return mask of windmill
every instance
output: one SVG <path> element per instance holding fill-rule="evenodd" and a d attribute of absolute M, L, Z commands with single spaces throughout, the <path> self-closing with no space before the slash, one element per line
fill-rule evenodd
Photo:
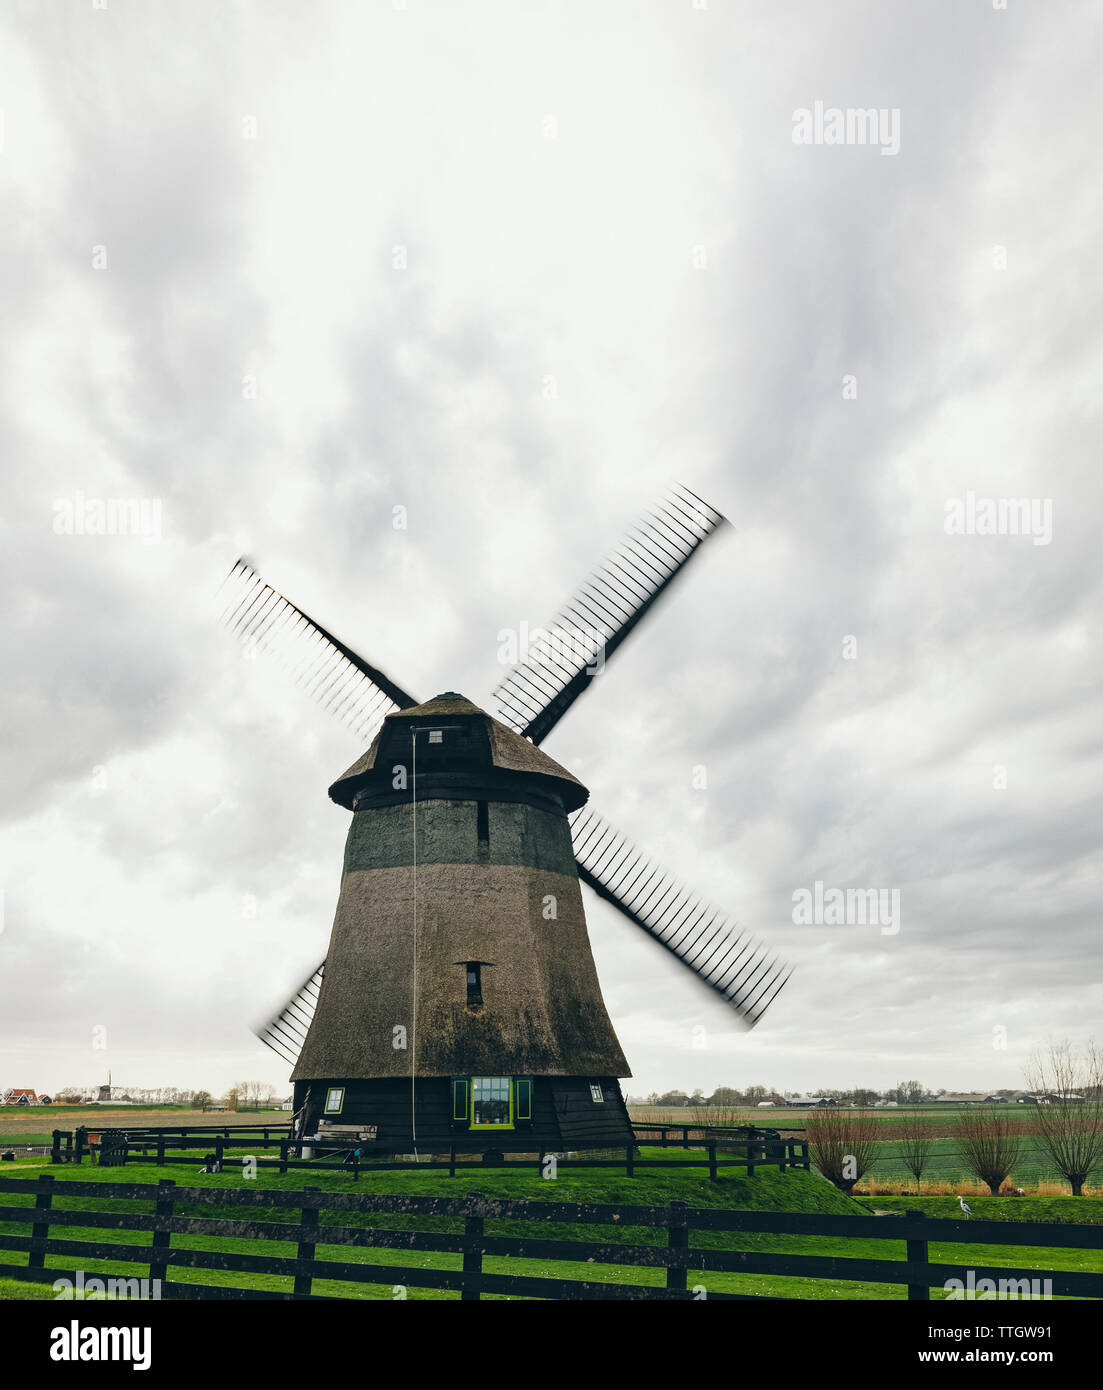
<path fill-rule="evenodd" d="M 293 1070 L 296 1135 L 351 1136 L 390 1151 L 422 1147 L 559 1149 L 623 1143 L 632 1133 L 618 1079 L 631 1074 L 605 1009 L 590 948 L 580 885 L 611 903 L 721 997 L 746 1027 L 759 1021 L 790 973 L 767 949 L 642 853 L 588 804 L 588 789 L 538 747 L 725 518 L 686 488 L 675 485 L 584 582 L 546 630 L 540 631 L 492 695 L 493 716 L 452 690 L 421 703 L 266 583 L 245 558 L 234 566 L 225 620 L 241 640 L 285 658 L 306 688 L 370 747 L 329 789 L 330 798 L 352 812 L 341 889 L 327 956 L 286 1005 L 256 1032 Z"/>

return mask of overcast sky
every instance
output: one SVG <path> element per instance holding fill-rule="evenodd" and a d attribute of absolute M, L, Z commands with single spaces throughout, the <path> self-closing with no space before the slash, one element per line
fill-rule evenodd
<path fill-rule="evenodd" d="M 175 1085 L 220 1089 L 245 1076 L 286 1088 L 287 1070 L 248 1029 L 325 955 L 349 818 L 325 788 L 363 749 L 271 660 L 249 660 L 218 622 L 217 586 L 244 550 L 268 579 L 420 699 L 453 688 L 482 704 L 499 680 L 498 630 L 545 621 L 670 477 L 684 481 L 732 520 L 544 745 L 590 787 L 595 808 L 792 962 L 794 976 L 753 1033 L 611 907 L 586 898 L 606 1004 L 634 1073 L 629 1092 L 760 1083 L 791 1091 L 917 1079 L 951 1089 L 1019 1086 L 1029 1052 L 1047 1036 L 1100 1036 L 1100 450 L 1103 198 L 1098 137 L 1099 7 L 1068 0 L 887 0 L 317 3 L 36 2 L 8 5 L 0 24 L 0 196 L 3 723 L 0 978 L 0 1086 Z M 793 923 L 794 894 L 816 884 L 900 892 L 898 927 Z M 144 502 L 145 534 L 75 534 L 97 504 Z M 983 534 L 986 500 L 1030 499 L 1031 534 Z M 884 112 L 833 144 L 832 109 Z"/>

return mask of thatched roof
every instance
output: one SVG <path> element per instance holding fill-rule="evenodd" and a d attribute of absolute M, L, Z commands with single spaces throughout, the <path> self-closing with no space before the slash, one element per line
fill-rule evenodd
<path fill-rule="evenodd" d="M 588 791 L 573 775 L 527 740 L 480 709 L 465 697 L 454 692 L 445 692 L 422 704 L 389 715 L 367 751 L 333 783 L 329 790 L 330 799 L 351 810 L 357 792 L 376 783 L 390 782 L 390 765 L 375 769 L 381 747 L 392 746 L 397 738 L 405 739 L 410 728 L 432 729 L 437 721 L 460 724 L 470 736 L 486 740 L 486 768 L 530 774 L 555 793 L 568 813 L 579 808 L 588 799 Z"/>

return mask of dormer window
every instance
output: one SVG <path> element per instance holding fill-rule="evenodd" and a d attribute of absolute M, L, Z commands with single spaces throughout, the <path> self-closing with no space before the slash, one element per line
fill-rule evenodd
<path fill-rule="evenodd" d="M 443 741 L 443 731 L 439 729 L 433 729 L 429 731 L 429 738 L 428 740 L 430 744 L 441 744 Z"/>
<path fill-rule="evenodd" d="M 483 967 L 492 965 L 492 963 L 480 961 L 462 961 L 453 963 L 464 967 L 466 980 L 466 1004 L 469 1009 L 476 1009 L 483 1007 L 483 1001 L 481 985 L 481 971 Z"/>

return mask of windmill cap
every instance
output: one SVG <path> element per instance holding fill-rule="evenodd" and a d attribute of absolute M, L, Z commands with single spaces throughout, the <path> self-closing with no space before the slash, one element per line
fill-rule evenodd
<path fill-rule="evenodd" d="M 449 690 L 422 704 L 388 714 L 368 751 L 349 768 L 329 788 L 330 799 L 352 811 L 355 797 L 361 790 L 390 787 L 393 773 L 389 746 L 385 766 L 376 769 L 376 761 L 382 747 L 400 737 L 405 751 L 411 745 L 407 733 L 422 726 L 427 732 L 437 726 L 432 721 L 456 721 L 475 734 L 475 751 L 478 747 L 478 732 L 486 733 L 484 769 L 490 774 L 513 773 L 537 779 L 536 785 L 555 796 L 568 814 L 582 806 L 588 798 L 588 790 L 578 779 L 518 733 L 486 713 L 461 694 Z M 422 782 L 421 760 L 428 742 L 418 739 L 419 786 Z M 467 754 L 470 758 L 473 744 L 467 742 Z"/>

